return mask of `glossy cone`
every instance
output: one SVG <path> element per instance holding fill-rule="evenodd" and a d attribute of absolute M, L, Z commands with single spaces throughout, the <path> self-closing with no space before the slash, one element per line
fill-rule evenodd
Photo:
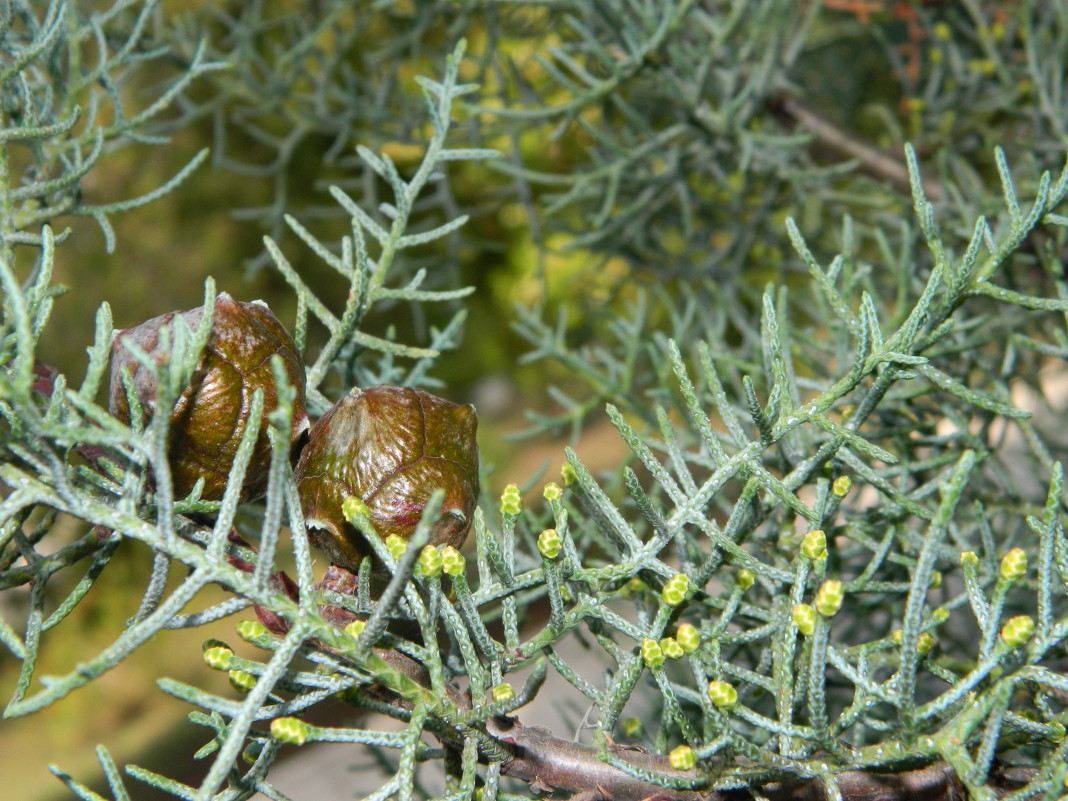
<path fill-rule="evenodd" d="M 328 555 L 333 563 L 357 571 L 361 559 L 371 551 L 365 539 L 342 515 L 342 502 L 348 497 L 358 497 L 366 503 L 374 526 L 383 539 L 393 534 L 410 539 L 432 494 L 439 488 L 445 490 L 443 510 L 432 537 L 432 544 L 459 546 L 464 540 L 474 512 L 478 491 L 477 419 L 473 407 L 455 404 L 420 390 L 391 386 L 352 390 L 314 425 L 296 470 L 302 506 L 313 542 Z"/>
<path fill-rule="evenodd" d="M 283 360 L 290 381 L 297 391 L 290 442 L 295 444 L 310 425 L 304 402 L 305 368 L 288 332 L 263 302 L 237 302 L 224 292 L 216 297 L 212 333 L 190 382 L 172 410 L 168 447 L 175 497 L 186 497 L 200 477 L 206 479 L 202 497 L 208 500 L 221 500 L 257 387 L 264 391 L 264 417 L 278 405 L 270 358 L 277 353 Z M 180 314 L 193 331 L 198 327 L 204 310 L 198 308 L 183 312 L 171 312 L 116 334 L 111 351 L 110 411 L 118 418 L 129 424 L 130 414 L 121 376 L 123 370 L 130 370 L 138 397 L 148 416 L 155 412 L 156 389 L 153 377 L 123 344 L 128 339 L 163 364 L 168 354 L 159 350 L 160 331 Z M 248 501 L 263 494 L 270 462 L 270 445 L 263 425 L 247 472 L 242 497 Z"/>

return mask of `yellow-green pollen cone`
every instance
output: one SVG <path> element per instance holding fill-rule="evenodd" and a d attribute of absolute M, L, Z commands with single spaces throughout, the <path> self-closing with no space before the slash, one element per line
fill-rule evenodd
<path fill-rule="evenodd" d="M 547 559 L 555 559 L 560 553 L 562 546 L 562 541 L 556 529 L 548 528 L 543 531 L 539 536 L 537 544 L 540 553 Z"/>
<path fill-rule="evenodd" d="M 707 692 L 709 700 L 718 708 L 728 709 L 736 705 L 738 701 L 738 694 L 736 689 L 732 685 L 727 682 L 719 680 L 714 680 L 708 683 Z"/>
<path fill-rule="evenodd" d="M 453 577 L 462 575 L 464 573 L 466 564 L 465 559 L 458 549 L 450 545 L 446 545 L 441 550 L 443 572 Z"/>
<path fill-rule="evenodd" d="M 1028 563 L 1028 558 L 1026 552 L 1020 548 L 1015 548 L 1006 553 L 1002 559 L 1000 567 L 1000 577 L 1007 581 L 1016 581 L 1022 578 L 1026 575 Z"/>
<path fill-rule="evenodd" d="M 676 606 L 682 602 L 685 598 L 689 588 L 689 580 L 686 575 L 681 573 L 673 576 L 665 585 L 662 591 L 662 599 L 664 603 L 670 606 Z"/>
<path fill-rule="evenodd" d="M 649 638 L 644 638 L 640 647 L 643 660 L 647 666 L 653 668 L 661 666 L 665 662 L 665 657 L 659 644 L 656 640 Z"/>
<path fill-rule="evenodd" d="M 830 579 L 825 581 L 817 592 L 814 604 L 817 611 L 825 617 L 833 617 L 839 610 L 844 600 L 844 592 L 842 582 L 838 580 Z"/>
<path fill-rule="evenodd" d="M 792 618 L 799 631 L 806 636 L 810 636 L 814 633 L 817 620 L 817 613 L 814 607 L 808 604 L 796 604 L 792 610 Z"/>
<path fill-rule="evenodd" d="M 270 730 L 272 737 L 284 743 L 299 746 L 306 742 L 311 732 L 311 728 L 305 722 L 293 717 L 275 718 L 271 723 Z"/>
<path fill-rule="evenodd" d="M 808 532 L 803 538 L 800 549 L 802 554 L 808 559 L 814 561 L 823 556 L 826 552 L 827 542 L 825 532 L 821 529 L 816 529 Z"/>
<path fill-rule="evenodd" d="M 691 623 L 683 623 L 676 629 L 675 640 L 685 653 L 690 653 L 695 652 L 700 645 L 700 634 L 698 629 Z"/>
<path fill-rule="evenodd" d="M 690 770 L 696 766 L 697 760 L 696 752 L 689 745 L 681 745 L 672 750 L 668 755 L 669 763 L 674 770 L 685 771 Z"/>
<path fill-rule="evenodd" d="M 517 484 L 508 484 L 505 488 L 501 496 L 500 503 L 500 510 L 503 515 L 515 516 L 520 514 L 522 510 L 522 500 Z"/>
<path fill-rule="evenodd" d="M 1033 636 L 1035 627 L 1033 619 L 1027 615 L 1019 615 L 1008 620 L 1001 629 L 1001 638 L 1008 645 L 1015 648 L 1025 645 Z"/>

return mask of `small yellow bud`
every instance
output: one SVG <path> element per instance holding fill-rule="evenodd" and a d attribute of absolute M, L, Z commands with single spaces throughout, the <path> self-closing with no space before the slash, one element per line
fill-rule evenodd
<path fill-rule="evenodd" d="M 203 658 L 206 664 L 210 667 L 217 670 L 228 670 L 234 653 L 228 646 L 222 645 L 218 645 L 207 648 L 203 653 Z"/>
<path fill-rule="evenodd" d="M 356 620 L 347 624 L 344 628 L 345 633 L 354 639 L 358 639 L 366 627 L 366 621 L 362 620 Z"/>
<path fill-rule="evenodd" d="M 554 482 L 550 482 L 545 485 L 543 492 L 543 497 L 548 501 L 552 502 L 560 499 L 563 494 L 563 490 L 559 485 Z"/>
<path fill-rule="evenodd" d="M 270 729 L 272 737 L 284 743 L 301 746 L 306 742 L 312 729 L 305 722 L 293 717 L 275 718 L 271 723 Z"/>
<path fill-rule="evenodd" d="M 246 693 L 252 690 L 256 683 L 256 677 L 246 671 L 233 669 L 228 672 L 229 681 L 232 687 L 239 692 Z"/>
<path fill-rule="evenodd" d="M 846 496 L 849 492 L 851 488 L 852 482 L 850 476 L 840 476 L 832 482 L 832 493 L 839 498 Z"/>
<path fill-rule="evenodd" d="M 509 701 L 515 698 L 515 691 L 509 683 L 502 683 L 493 687 L 491 691 L 492 698 L 494 703 Z"/>
<path fill-rule="evenodd" d="M 815 597 L 814 605 L 818 612 L 825 617 L 833 617 L 840 609 L 844 599 L 844 594 L 842 582 L 838 580 L 828 579 L 822 584 Z"/>
<path fill-rule="evenodd" d="M 661 597 L 664 603 L 670 606 L 676 606 L 682 602 L 685 598 L 689 588 L 689 578 L 684 574 L 679 573 L 674 575 L 664 586 Z"/>
<path fill-rule="evenodd" d="M 809 531 L 804 537 L 801 544 L 801 553 L 810 560 L 814 560 L 818 559 L 826 553 L 827 542 L 825 532 L 820 529 Z"/>
<path fill-rule="evenodd" d="M 421 573 L 428 578 L 432 578 L 440 575 L 442 571 L 443 562 L 441 553 L 437 547 L 428 544 L 421 550 L 417 565 Z"/>
<path fill-rule="evenodd" d="M 641 652 L 643 660 L 648 667 L 653 668 L 661 666 L 665 662 L 665 657 L 661 648 L 657 641 L 650 638 L 644 638 L 641 645 Z"/>
<path fill-rule="evenodd" d="M 792 618 L 799 631 L 805 636 L 810 636 L 814 633 L 817 620 L 817 614 L 815 609 L 810 605 L 801 603 L 794 606 L 792 610 Z"/>
<path fill-rule="evenodd" d="M 737 575 L 736 582 L 736 586 L 744 592 L 751 588 L 755 582 L 755 576 L 753 572 L 747 569 L 740 569 Z"/>
<path fill-rule="evenodd" d="M 965 551 L 960 554 L 960 562 L 963 567 L 977 567 L 979 562 L 978 557 L 973 551 Z"/>
<path fill-rule="evenodd" d="M 667 659 L 677 659 L 682 657 L 685 652 L 681 645 L 673 638 L 666 637 L 660 640 L 659 645 L 662 652 Z"/>
<path fill-rule="evenodd" d="M 369 509 L 364 501 L 358 497 L 354 496 L 349 496 L 342 501 L 342 513 L 347 522 L 357 526 L 371 519 Z"/>
<path fill-rule="evenodd" d="M 917 644 L 918 654 L 923 655 L 929 653 L 937 642 L 937 638 L 929 632 L 922 632 L 919 636 Z M 893 631 L 893 641 L 900 646 L 903 642 L 903 631 L 900 629 Z"/>
<path fill-rule="evenodd" d="M 246 641 L 251 642 L 269 634 L 268 629 L 259 620 L 242 620 L 237 624 L 236 629 L 240 638 Z"/>
<path fill-rule="evenodd" d="M 463 574 L 465 570 L 465 559 L 459 550 L 449 544 L 441 548 L 442 564 L 443 571 L 450 576 L 458 576 Z"/>
<path fill-rule="evenodd" d="M 642 720 L 636 717 L 630 717 L 623 720 L 622 725 L 622 729 L 625 736 L 630 737 L 635 737 L 642 731 Z"/>
<path fill-rule="evenodd" d="M 1019 647 L 1027 643 L 1033 635 L 1034 631 L 1034 622 L 1032 618 L 1026 615 L 1021 615 L 1009 619 L 1004 625 L 1001 630 L 1001 637 L 1005 643 L 1012 647 Z"/>
<path fill-rule="evenodd" d="M 697 760 L 696 752 L 689 745 L 681 745 L 674 749 L 669 754 L 669 763 L 674 770 L 685 771 L 690 770 L 695 767 Z"/>
<path fill-rule="evenodd" d="M 502 493 L 500 501 L 500 510 L 502 515 L 507 516 L 515 516 L 520 514 L 522 510 L 522 499 L 517 485 L 513 483 L 507 485 Z"/>
<path fill-rule="evenodd" d="M 562 541 L 556 529 L 548 528 L 543 531 L 539 537 L 537 543 L 538 548 L 543 557 L 550 560 L 555 559 L 559 556 L 562 546 Z"/>
<path fill-rule="evenodd" d="M 1026 575 L 1028 564 L 1028 558 L 1026 552 L 1020 548 L 1014 548 L 1003 556 L 1000 567 L 1000 576 L 1004 581 L 1014 582 L 1022 578 Z"/>
<path fill-rule="evenodd" d="M 937 589 L 942 586 L 943 578 L 943 574 L 939 571 L 932 571 L 929 587 L 932 589 Z"/>
<path fill-rule="evenodd" d="M 569 463 L 565 463 L 561 469 L 561 480 L 565 487 L 573 484 L 578 479 L 577 474 L 573 466 Z"/>
<path fill-rule="evenodd" d="M 709 699 L 716 707 L 728 709 L 736 705 L 738 701 L 738 694 L 735 688 L 726 681 L 715 680 L 708 683 L 707 694 Z"/>
<path fill-rule="evenodd" d="M 400 560 L 407 549 L 407 541 L 399 535 L 393 534 L 387 537 L 384 544 L 395 560 Z"/>
<path fill-rule="evenodd" d="M 676 631 L 675 640 L 685 653 L 691 653 L 698 649 L 700 642 L 700 634 L 698 629 L 691 623 L 684 623 L 679 625 Z"/>

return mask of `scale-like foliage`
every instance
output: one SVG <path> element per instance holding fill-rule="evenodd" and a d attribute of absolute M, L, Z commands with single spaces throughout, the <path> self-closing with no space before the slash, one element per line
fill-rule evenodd
<path fill-rule="evenodd" d="M 1036 365 L 1064 369 L 1068 297 L 1055 253 L 1067 220 L 1068 169 L 1037 174 L 1018 192 L 1004 153 L 993 151 L 1000 183 L 972 201 L 985 210 L 1000 196 L 1004 211 L 963 233 L 942 223 L 911 147 L 903 159 L 914 208 L 891 235 L 869 220 L 841 224 L 842 253 L 830 258 L 788 217 L 780 225 L 808 277 L 768 285 L 696 280 L 638 293 L 591 345 L 576 348 L 567 329 L 524 311 L 518 324 L 540 358 L 558 360 L 583 390 L 556 394 L 565 412 L 541 424 L 577 423 L 603 404 L 631 456 L 607 477 L 594 475 L 570 449 L 562 476 L 526 505 L 516 485 L 474 513 L 472 554 L 426 547 L 442 494 L 434 495 L 406 549 L 386 546 L 359 502 L 342 506 L 387 570 L 385 587 L 365 559 L 353 595 L 318 583 L 288 452 L 295 390 L 276 364 L 277 409 L 265 416 L 261 394 L 250 409 L 274 443 L 265 500 L 249 515 L 237 503 L 259 427 L 246 426 L 222 501 L 173 497 L 167 468 L 168 416 L 131 410 L 132 429 L 96 404 L 111 344 L 110 312 L 102 306 L 85 380 L 77 390 L 35 358 L 57 291 L 50 278 L 62 244 L 46 222 L 71 212 L 105 216 L 134 204 L 86 206 L 78 184 L 111 138 L 148 136 L 157 105 L 126 118 L 119 75 L 167 53 L 139 39 L 156 10 L 151 2 L 131 16 L 127 2 L 85 20 L 57 0 L 40 19 L 28 3 L 6 14 L 4 92 L 21 111 L 17 119 L 5 105 L 0 338 L 0 589 L 29 588 L 26 617 L 0 621 L 0 641 L 21 666 L 5 716 L 37 713 L 112 669 L 154 635 L 236 616 L 236 634 L 263 654 L 245 659 L 222 641 L 206 644 L 206 665 L 229 672 L 235 691 L 224 696 L 166 677 L 159 687 L 195 707 L 211 766 L 197 788 L 132 765 L 125 773 L 183 799 L 283 798 L 269 774 L 283 743 L 340 742 L 374 753 L 389 769 L 369 798 L 491 799 L 539 789 L 627 798 L 695 799 L 742 787 L 763 797 L 866 798 L 878 785 L 897 797 L 965 790 L 973 798 L 1060 796 L 1066 784 L 1068 569 L 1062 444 L 1022 387 L 1043 392 Z M 460 81 L 463 45 L 449 55 L 441 81 L 419 78 L 429 130 L 419 162 L 402 170 L 385 151 L 357 150 L 375 191 L 330 190 L 351 226 L 339 242 L 324 241 L 280 204 L 276 216 L 349 287 L 341 312 L 295 268 L 289 246 L 267 237 L 266 254 L 299 299 L 294 341 L 307 360 L 307 408 L 317 417 L 352 384 L 429 385 L 432 360 L 457 341 L 462 312 L 420 346 L 370 334 L 361 326 L 374 307 L 461 301 L 469 292 L 402 265 L 405 251 L 454 236 L 466 221 L 420 199 L 447 186 L 446 171 L 494 152 L 449 145 L 459 99 L 479 90 Z M 702 29 L 730 41 L 744 5 L 628 2 L 614 48 L 584 16 L 616 5 L 575 3 L 568 42 L 541 65 L 568 93 L 548 108 L 499 114 L 495 123 L 573 115 L 595 138 L 591 172 L 576 172 L 557 208 L 599 201 L 603 210 L 581 242 L 654 258 L 618 235 L 617 222 L 656 227 L 662 195 L 689 204 L 674 182 L 689 171 L 654 130 L 597 128 L 605 119 L 640 117 L 621 87 L 637 75 L 672 63 Z M 69 633 L 65 621 L 94 585 L 107 587 L 109 562 L 125 540 L 141 541 L 157 555 L 140 611 L 108 646 L 60 676 L 39 674 L 42 641 Z M 522 712 L 553 670 L 596 710 L 587 745 L 548 734 Z M 144 363 L 156 379 L 158 403 L 178 398 L 194 371 L 208 334 L 177 325 L 165 361 Z M 820 11 L 759 2 L 749 9 L 767 30 L 750 47 L 783 60 Z M 399 720 L 391 730 L 311 725 L 301 718 L 309 709 L 334 698 Z M 281 66 L 294 65 L 345 19 L 336 7 L 320 26 L 300 19 L 283 28 Z M 290 111 L 333 86 L 296 71 L 265 94 Z M 115 801 L 134 795 L 104 749 L 100 761 Z M 696 118 L 725 124 L 745 107 L 694 105 Z M 59 543 L 48 537 L 61 514 L 83 522 L 76 540 Z M 206 66 L 196 58 L 162 97 L 174 101 Z M 743 99 L 769 92 L 765 72 L 734 88 Z M 707 222 L 689 205 L 672 217 L 693 233 Z M 706 74 L 730 83 L 718 51 L 707 53 Z M 275 577 L 288 556 L 295 563 L 295 595 Z M 444 791 L 422 790 L 432 766 L 445 766 Z M 101 798 L 57 767 L 56 773 L 79 798 Z M 91 34 L 99 56 L 90 70 L 76 54 Z M 203 609 L 207 586 L 222 586 L 232 597 Z M 24 174 L 15 175 L 17 142 L 32 142 Z M 675 170 L 646 174 L 655 149 Z M 599 69 L 584 68 L 569 50 L 579 42 Z M 104 98 L 113 104 L 110 123 L 96 125 Z M 589 652 L 581 666 L 568 661 L 577 642 Z M 525 181 L 536 176 L 513 162 L 505 171 Z M 78 101 L 95 124 L 76 129 Z M 244 16 L 230 28 L 264 34 Z M 607 116 L 582 116 L 595 101 Z M 243 71 L 260 63 L 246 48 Z M 121 44 L 108 30 L 132 31 Z M 309 325 L 323 330 L 310 348 Z"/>

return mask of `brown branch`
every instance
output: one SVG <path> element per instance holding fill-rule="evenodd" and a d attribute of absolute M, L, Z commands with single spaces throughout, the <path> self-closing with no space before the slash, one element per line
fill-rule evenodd
<path fill-rule="evenodd" d="M 816 142 L 839 157 L 857 159 L 860 165 L 860 170 L 870 176 L 888 182 L 897 190 L 905 194 L 911 194 L 911 186 L 907 167 L 902 158 L 861 140 L 839 127 L 796 97 L 788 94 L 780 94 L 770 102 L 773 111 L 812 134 Z M 925 178 L 921 181 L 928 201 L 938 201 L 944 194 L 941 185 L 932 179 Z"/>
<path fill-rule="evenodd" d="M 534 789 L 561 790 L 604 801 L 723 801 L 761 797 L 774 801 L 827 801 L 824 784 L 817 778 L 786 782 L 767 782 L 754 787 L 754 791 L 675 790 L 648 783 L 602 761 L 594 747 L 555 738 L 545 729 L 524 726 L 513 718 L 498 718 L 487 722 L 487 732 L 513 748 L 516 757 L 501 768 L 503 774 L 531 783 Z M 850 770 L 835 775 L 843 801 L 966 801 L 967 794 L 961 781 L 947 763 L 940 761 L 920 768 L 890 773 Z M 695 770 L 681 771 L 673 769 L 666 757 L 613 745 L 614 755 L 636 768 L 670 777 L 696 779 L 701 775 Z M 997 768 L 991 775 L 991 786 L 1000 795 L 1025 786 L 1037 773 L 1036 768 Z"/>
<path fill-rule="evenodd" d="M 536 789 L 564 790 L 574 793 L 593 791 L 607 801 L 637 801 L 654 796 L 675 801 L 719 801 L 726 797 L 717 792 L 670 790 L 638 779 L 625 772 L 600 760 L 597 748 L 556 738 L 545 729 L 525 726 L 512 718 L 497 718 L 487 721 L 487 732 L 513 748 L 516 757 L 501 768 L 503 774 L 528 782 Z M 672 768 L 665 757 L 615 746 L 613 750 L 620 758 L 639 769 L 673 777 L 696 779 L 699 775 L 695 770 L 679 771 Z"/>

